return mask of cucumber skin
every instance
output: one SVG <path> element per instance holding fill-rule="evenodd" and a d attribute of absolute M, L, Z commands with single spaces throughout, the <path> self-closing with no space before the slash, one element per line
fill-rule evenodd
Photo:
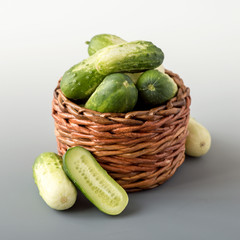
<path fill-rule="evenodd" d="M 69 148 L 63 156 L 63 168 L 68 177 L 70 178 L 75 185 L 84 195 L 90 202 L 95 205 L 98 209 L 106 214 L 113 215 L 117 215 L 121 213 L 124 210 L 128 203 L 128 196 L 125 190 L 108 174 L 106 170 L 101 167 L 101 166 L 95 159 L 90 152 L 85 149 L 85 148 L 78 146 L 70 148 Z M 95 199 L 91 198 L 86 190 L 81 184 L 79 184 L 69 170 L 67 166 L 67 159 L 69 151 L 71 151 L 75 149 L 76 148 L 78 148 L 88 153 L 94 161 L 94 163 L 96 167 L 101 173 L 103 175 L 107 178 L 111 180 L 118 188 L 119 190 L 122 194 L 125 199 L 125 204 L 121 210 L 117 212 L 107 211 L 100 206 L 95 203 Z"/>
<path fill-rule="evenodd" d="M 169 100 L 176 95 L 178 88 L 176 83 L 168 75 L 157 70 L 148 70 L 142 74 L 138 80 L 136 85 L 139 92 L 139 95 L 142 100 L 147 104 L 153 106 L 159 105 Z M 149 86 L 149 84 L 153 85 L 155 89 L 151 91 L 148 86 Z"/>
<path fill-rule="evenodd" d="M 89 43 L 88 49 L 88 53 L 90 56 L 97 52 L 99 50 L 105 47 L 112 45 L 119 44 L 127 42 L 126 41 L 119 37 L 115 35 L 109 34 L 100 34 L 93 36 Z"/>
<path fill-rule="evenodd" d="M 185 152 L 188 156 L 195 157 L 200 157 L 204 155 L 210 150 L 211 146 L 211 137 L 210 133 L 206 127 L 201 124 L 195 119 L 191 117 L 190 117 L 188 125 L 188 129 L 189 133 L 186 139 L 185 146 Z"/>
<path fill-rule="evenodd" d="M 66 97 L 72 99 L 76 100 L 79 99 L 84 100 L 88 98 L 94 91 L 104 78 L 105 76 L 99 74 L 95 67 L 94 62 L 94 56 L 92 56 L 75 65 L 65 72 L 60 82 L 60 86 L 61 90 Z"/>
<path fill-rule="evenodd" d="M 109 112 L 116 112 L 114 113 L 123 112 L 127 112 L 131 111 L 134 107 L 137 101 L 138 97 L 138 92 L 133 82 L 127 75 L 120 73 L 115 73 L 107 76 L 97 88 L 85 104 L 85 108 L 104 113 Z"/>
<path fill-rule="evenodd" d="M 100 35 L 95 35 L 90 41 L 89 43 L 88 52 L 90 56 L 97 52 L 99 50 L 105 47 L 109 46 L 123 43 L 128 42 L 115 35 L 107 34 L 98 34 Z M 135 85 L 142 72 L 139 72 L 135 73 L 124 73 L 129 76 L 134 83 Z M 156 68 L 156 69 L 164 73 L 164 67 L 161 65 Z"/>
<path fill-rule="evenodd" d="M 156 47 L 153 43 L 146 41 L 135 41 L 106 47 L 98 51 L 96 57 L 96 63 L 95 65 L 98 72 L 103 75 L 107 75 L 112 73 L 121 72 L 139 72 L 144 71 L 149 69 L 153 69 L 161 65 L 164 59 L 164 54 L 160 48 Z"/>
<path fill-rule="evenodd" d="M 65 210 L 71 208 L 74 204 L 76 200 L 77 196 L 77 191 L 75 187 L 66 175 L 63 169 L 62 162 L 62 158 L 58 155 L 54 153 L 50 152 L 46 152 L 39 155 L 36 159 L 33 166 L 33 177 L 36 184 L 38 188 L 40 196 L 41 196 L 48 206 L 54 209 L 59 210 Z M 61 196 L 66 198 L 69 202 L 61 202 Z"/>

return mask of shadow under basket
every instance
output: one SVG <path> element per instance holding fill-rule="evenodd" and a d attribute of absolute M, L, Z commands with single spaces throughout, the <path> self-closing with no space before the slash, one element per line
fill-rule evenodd
<path fill-rule="evenodd" d="M 55 124 L 55 132 L 59 154 L 63 155 L 69 147 L 77 146 L 81 146 L 90 151 L 102 167 L 128 192 L 133 192 L 153 188 L 163 183 L 173 175 L 178 167 L 182 164 L 185 158 L 185 143 L 188 132 L 187 125 L 189 120 L 191 99 L 190 96 L 190 90 L 184 84 L 181 78 L 177 74 L 165 69 L 165 73 L 172 77 L 178 86 L 178 91 L 177 95 L 165 104 L 148 110 L 140 111 L 134 111 L 126 113 L 102 113 L 90 110 L 80 106 L 65 97 L 61 91 L 58 85 L 54 92 L 54 97 L 52 103 L 52 114 Z"/>

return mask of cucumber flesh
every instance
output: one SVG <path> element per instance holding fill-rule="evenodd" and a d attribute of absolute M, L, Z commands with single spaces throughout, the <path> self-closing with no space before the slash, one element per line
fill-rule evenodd
<path fill-rule="evenodd" d="M 119 214 L 124 210 L 128 203 L 128 196 L 124 189 L 105 171 L 95 159 L 90 152 L 80 146 L 69 148 L 63 157 L 63 166 L 64 170 L 68 176 L 73 182 L 83 193 L 98 209 L 107 214 L 111 215 L 115 215 Z"/>

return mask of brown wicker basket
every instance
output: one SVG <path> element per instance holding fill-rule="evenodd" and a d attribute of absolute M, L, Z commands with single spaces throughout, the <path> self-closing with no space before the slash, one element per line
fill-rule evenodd
<path fill-rule="evenodd" d="M 99 113 L 79 106 L 68 99 L 63 95 L 58 85 L 54 92 L 54 96 L 52 104 L 52 113 L 55 123 L 55 131 L 59 154 L 63 155 L 69 147 L 77 146 L 81 146 L 89 150 L 93 154 L 100 164 L 126 191 L 130 192 L 153 188 L 163 183 L 173 175 L 178 167 L 182 164 L 185 158 L 185 142 L 187 134 L 187 125 L 189 120 L 191 99 L 189 88 L 185 87 L 181 78 L 176 74 L 170 71 L 166 70 L 167 74 L 172 77 L 177 84 L 179 88 L 177 95 L 164 105 L 145 111 L 136 111 L 125 113 Z"/>

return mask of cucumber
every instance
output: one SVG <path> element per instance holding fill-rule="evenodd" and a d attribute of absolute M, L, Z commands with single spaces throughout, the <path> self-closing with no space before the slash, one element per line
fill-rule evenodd
<path fill-rule="evenodd" d="M 210 150 L 211 144 L 211 136 L 209 132 L 204 126 L 194 119 L 191 116 L 188 124 L 188 129 L 189 133 L 187 137 L 185 145 L 186 149 L 186 154 L 193 157 L 199 157 L 204 155 Z"/>
<path fill-rule="evenodd" d="M 128 196 L 124 189 L 105 171 L 95 159 L 90 152 L 85 149 L 78 146 L 76 147 L 69 148 L 63 157 L 63 166 L 65 171 L 69 177 L 74 183 L 93 204 L 101 211 L 107 214 L 111 215 L 115 215 L 119 214 L 124 210 L 128 203 Z"/>
<path fill-rule="evenodd" d="M 97 88 L 88 100 L 85 105 L 86 108 L 100 112 L 104 113 L 109 112 L 126 112 L 131 111 L 134 107 L 137 101 L 138 97 L 138 93 L 137 89 L 131 79 L 127 75 L 120 73 L 115 73 L 107 76 Z"/>
<path fill-rule="evenodd" d="M 51 152 L 47 152 L 39 155 L 36 159 L 33 166 L 33 176 L 36 184 L 39 190 L 40 195 L 49 207 L 58 210 L 64 210 L 68 209 L 73 206 L 76 200 L 77 196 L 77 191 L 75 187 L 72 183 L 68 178 L 65 173 L 62 166 L 62 158 L 56 154 Z"/>
<path fill-rule="evenodd" d="M 96 35 L 90 40 L 92 41 L 86 43 L 89 44 L 88 51 L 89 55 L 91 55 L 95 53 L 99 50 L 103 48 L 108 46 L 120 44 L 126 42 L 126 41 L 119 37 L 114 35 L 108 34 L 98 34 L 100 35 Z M 142 72 L 137 72 L 139 73 L 124 73 L 127 75 L 131 78 L 135 85 Z M 164 73 L 164 69 L 163 65 L 158 66 L 156 69 Z"/>
<path fill-rule="evenodd" d="M 85 42 L 88 44 L 88 52 L 90 56 L 97 52 L 99 50 L 105 47 L 112 45 L 119 44 L 127 42 L 126 41 L 119 37 L 115 35 L 107 34 L 99 34 L 92 37 L 92 38 L 89 42 Z"/>
<path fill-rule="evenodd" d="M 84 100 L 90 97 L 96 88 L 102 81 L 104 77 L 112 73 L 119 72 L 140 72 L 146 69 L 150 69 L 154 68 L 158 66 L 162 63 L 164 56 L 162 51 L 150 42 L 142 41 L 133 42 L 109 46 L 102 49 L 83 61 L 75 65 L 65 72 L 61 80 L 60 85 L 61 90 L 66 97 L 72 99 L 76 100 L 80 99 Z"/>
<path fill-rule="evenodd" d="M 152 43 L 147 41 L 133 41 L 135 42 L 130 42 L 106 47 L 100 50 L 96 54 L 96 63 L 95 65 L 98 72 L 103 75 L 107 75 L 112 73 L 121 72 L 141 72 L 149 69 L 153 69 L 161 65 L 164 59 L 164 55 L 161 49 L 157 47 Z"/>
<path fill-rule="evenodd" d="M 72 99 L 77 100 L 79 99 L 84 100 L 88 98 L 94 91 L 104 78 L 105 76 L 98 73 L 98 72 L 95 67 L 95 59 L 94 55 L 90 57 L 75 65 L 65 72 L 60 82 L 60 86 L 61 90 L 66 97 Z"/>
<path fill-rule="evenodd" d="M 147 104 L 154 106 L 159 105 L 169 100 L 176 95 L 178 89 L 177 85 L 172 78 L 171 79 L 168 75 L 161 72 L 157 70 L 148 70 L 142 74 L 138 80 L 136 85 L 139 92 L 139 95 L 142 100 Z"/>

